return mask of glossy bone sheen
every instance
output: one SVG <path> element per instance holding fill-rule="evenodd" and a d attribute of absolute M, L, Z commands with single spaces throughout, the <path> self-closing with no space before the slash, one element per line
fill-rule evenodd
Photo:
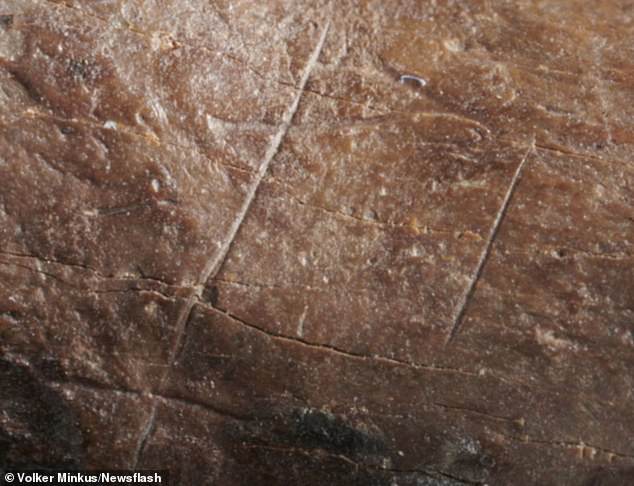
<path fill-rule="evenodd" d="M 128 0 L 116 1 L 0 0 L 0 468 L 169 470 L 173 485 L 393 486 L 530 485 L 628 485 L 634 483 L 634 13 L 631 1 L 549 0 L 544 1 L 278 0 Z"/>

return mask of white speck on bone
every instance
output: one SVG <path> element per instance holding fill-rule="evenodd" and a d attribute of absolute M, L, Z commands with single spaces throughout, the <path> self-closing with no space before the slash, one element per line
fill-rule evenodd
<path fill-rule="evenodd" d="M 423 87 L 427 85 L 427 81 L 424 79 L 414 75 L 405 74 L 400 76 L 399 83 L 403 84 L 409 81 L 413 81 L 417 83 L 419 86 Z"/>
<path fill-rule="evenodd" d="M 306 318 L 308 306 L 305 306 L 303 312 L 300 316 L 298 321 L 297 334 L 299 337 L 303 337 L 304 329 L 304 323 Z"/>

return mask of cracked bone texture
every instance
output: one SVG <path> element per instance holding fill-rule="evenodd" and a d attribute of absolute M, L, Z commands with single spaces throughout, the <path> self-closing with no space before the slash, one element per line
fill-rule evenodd
<path fill-rule="evenodd" d="M 549 0 L 363 1 L 129 0 L 89 2 L 74 0 L 0 0 L 0 468 L 168 469 L 175 485 L 371 485 L 378 486 L 545 485 L 613 486 L 634 484 L 634 61 L 634 9 L 629 1 Z"/>

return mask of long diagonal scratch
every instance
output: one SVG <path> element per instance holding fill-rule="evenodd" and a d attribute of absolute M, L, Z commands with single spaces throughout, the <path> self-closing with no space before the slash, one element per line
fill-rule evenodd
<path fill-rule="evenodd" d="M 535 146 L 534 140 L 527 150 L 517 167 L 496 217 L 491 228 L 486 244 L 480 256 L 478 263 L 470 281 L 469 285 L 454 315 L 453 324 L 448 338 L 446 342 L 447 345 L 453 341 L 459 332 L 467 309 L 491 252 L 493 244 L 497 236 L 500 227 L 509 207 L 512 198 L 520 179 L 530 153 L 534 150 Z"/>
<path fill-rule="evenodd" d="M 281 124 L 266 152 L 257 172 L 234 222 L 230 227 L 228 235 L 219 251 L 207 264 L 202 274 L 201 284 L 218 272 L 248 212 L 257 191 L 265 175 L 272 160 L 275 156 L 291 124 L 293 118 L 298 108 L 299 103 L 310 75 L 316 64 L 324 45 L 329 28 L 329 21 L 323 29 L 318 42 L 305 66 L 297 91 L 292 102 L 284 113 Z"/>
<path fill-rule="evenodd" d="M 278 152 L 282 142 L 289 129 L 293 118 L 297 110 L 311 73 L 316 65 L 324 45 L 330 26 L 329 20 L 322 30 L 320 37 L 307 62 L 303 71 L 298 88 L 291 103 L 283 114 L 281 123 L 265 153 L 244 200 L 220 248 L 204 267 L 195 286 L 178 315 L 175 327 L 176 336 L 168 358 L 168 365 L 165 372 L 159 382 L 159 389 L 163 386 L 169 375 L 170 371 L 177 359 L 186 331 L 186 325 L 195 304 L 201 294 L 205 282 L 217 274 L 226 258 L 240 228 L 246 217 L 261 183 L 265 176 L 271 162 Z M 149 419 L 138 441 L 134 459 L 134 469 L 137 467 L 155 420 L 157 401 L 153 400 Z"/>
<path fill-rule="evenodd" d="M 330 24 L 328 21 L 323 29 L 318 42 L 304 68 L 298 89 L 291 103 L 283 115 L 281 124 L 273 138 L 256 173 L 255 177 L 248 190 L 245 198 L 219 250 L 207 263 L 202 271 L 194 292 L 190 296 L 186 304 L 180 313 L 177 322 L 177 338 L 171 353 L 169 362 L 172 366 L 178 354 L 184 332 L 185 325 L 193 307 L 201 292 L 206 281 L 217 274 L 226 258 L 240 228 L 245 219 L 254 199 L 258 189 L 290 126 L 310 75 L 316 64 L 323 48 Z"/>

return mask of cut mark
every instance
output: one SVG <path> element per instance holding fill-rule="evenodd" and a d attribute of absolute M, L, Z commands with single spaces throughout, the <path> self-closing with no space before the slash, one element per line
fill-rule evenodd
<path fill-rule="evenodd" d="M 154 427 L 155 422 L 156 418 L 156 411 L 157 409 L 155 400 L 153 401 L 151 409 L 149 418 L 142 432 L 137 444 L 133 461 L 134 469 L 138 466 L 141 454 L 143 451 Z"/>
<path fill-rule="evenodd" d="M 265 175 L 272 160 L 276 155 L 289 128 L 292 120 L 298 108 L 300 100 L 304 92 L 309 77 L 317 62 L 323 48 L 330 25 L 329 21 L 322 31 L 320 38 L 309 59 L 304 70 L 296 93 L 292 102 L 283 115 L 282 122 L 266 152 L 256 174 L 255 179 L 249 188 L 246 196 L 236 218 L 230 228 L 228 235 L 217 254 L 207 264 L 202 275 L 201 284 L 217 273 L 225 258 L 244 220 L 255 197 L 257 191 Z"/>
<path fill-rule="evenodd" d="M 485 265 L 489 257 L 495 240 L 502 222 L 507 212 L 511 199 L 520 180 L 525 165 L 531 152 L 535 149 L 535 142 L 533 141 L 527 150 L 517 167 L 499 210 L 490 231 L 489 236 L 480 257 L 467 289 L 454 315 L 453 323 L 446 345 L 450 344 L 455 338 L 460 331 L 463 319 Z"/>
<path fill-rule="evenodd" d="M 159 390 L 163 386 L 177 360 L 187 328 L 187 323 L 196 302 L 201 295 L 205 282 L 216 275 L 224 262 L 231 246 L 250 208 L 259 187 L 266 173 L 271 162 L 277 153 L 296 113 L 310 75 L 317 63 L 325 42 L 330 26 L 329 20 L 322 30 L 320 37 L 307 62 L 294 97 L 291 103 L 284 113 L 279 127 L 266 151 L 244 200 L 218 252 L 207 262 L 185 304 L 180 311 L 175 326 L 175 332 L 176 336 L 168 358 L 168 364 L 165 372 L 159 380 Z M 150 417 L 139 439 L 134 461 L 134 469 L 137 466 L 152 428 L 157 407 L 157 401 L 153 400 Z"/>

